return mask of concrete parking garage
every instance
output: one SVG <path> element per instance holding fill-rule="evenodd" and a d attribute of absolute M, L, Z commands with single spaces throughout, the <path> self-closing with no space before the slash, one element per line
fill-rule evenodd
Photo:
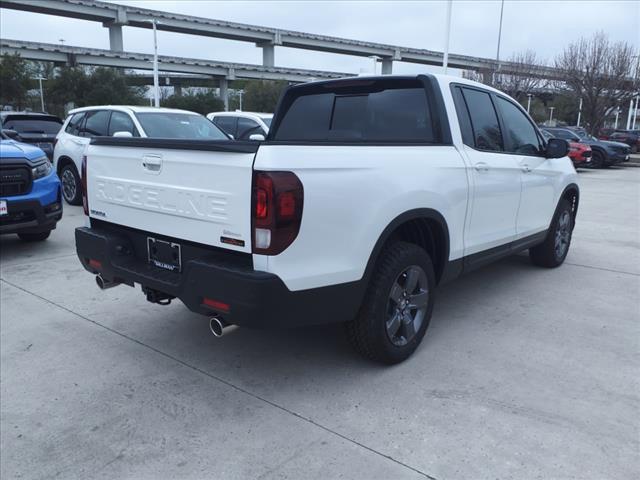
<path fill-rule="evenodd" d="M 581 171 L 581 203 L 572 247 L 565 264 L 557 270 L 535 269 L 524 255 L 514 256 L 449 284 L 440 291 L 430 330 L 416 354 L 402 365 L 383 367 L 362 361 L 346 344 L 339 326 L 282 331 L 238 329 L 218 340 L 209 333 L 207 321 L 175 302 L 167 308 L 147 303 L 139 290 L 124 286 L 102 292 L 75 258 L 73 230 L 84 222 L 81 208 L 66 206 L 63 220 L 47 242 L 28 245 L 9 235 L 0 239 L 1 313 L 1 478 L 188 478 L 472 478 L 634 478 L 640 467 L 640 168 L 614 168 Z"/>

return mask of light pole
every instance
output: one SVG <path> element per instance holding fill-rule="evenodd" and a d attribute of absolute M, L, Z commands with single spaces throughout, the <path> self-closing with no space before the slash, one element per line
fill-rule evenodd
<path fill-rule="evenodd" d="M 39 81 L 40 96 L 41 102 L 41 111 L 45 113 L 44 98 L 43 91 L 43 87 L 42 80 L 47 80 L 41 76 L 39 76 L 34 79 Z"/>
<path fill-rule="evenodd" d="M 550 126 L 553 119 L 553 112 L 555 108 L 556 107 L 548 107 L 550 108 L 550 113 L 549 122 Z"/>
<path fill-rule="evenodd" d="M 639 106 L 638 105 L 640 102 L 640 95 L 638 95 L 636 96 L 634 113 L 632 124 L 632 129 L 635 130 L 636 126 L 636 121 L 638 114 L 638 110 Z"/>
<path fill-rule="evenodd" d="M 239 110 L 242 111 L 242 100 L 244 92 L 244 90 L 240 90 L 238 91 L 239 101 Z"/>
<path fill-rule="evenodd" d="M 634 107 L 634 100 L 632 97 L 630 100 L 628 114 L 627 118 L 626 129 L 629 130 L 631 126 L 632 114 Z"/>
<path fill-rule="evenodd" d="M 450 36 L 451 18 L 453 0 L 448 0 L 447 5 L 446 16 L 445 39 L 445 45 L 443 59 L 443 68 L 444 74 L 447 74 L 448 65 L 449 47 Z"/>
<path fill-rule="evenodd" d="M 617 106 L 615 110 L 615 120 L 614 129 L 617 129 L 618 127 L 618 122 L 619 118 L 620 108 Z"/>
<path fill-rule="evenodd" d="M 581 117 L 581 113 L 582 109 L 583 101 L 582 97 L 580 97 L 579 106 L 579 108 L 577 120 L 577 125 L 575 126 L 579 127 L 580 125 Z"/>
<path fill-rule="evenodd" d="M 157 33 L 157 25 L 159 22 L 155 19 L 146 20 L 152 24 L 153 34 L 154 47 L 153 68 L 154 92 L 154 106 L 159 108 L 160 104 L 160 93 L 159 89 L 158 68 L 158 56 Z"/>
<path fill-rule="evenodd" d="M 497 68 L 496 72 L 500 72 L 500 56 L 501 36 L 503 19 L 504 1 L 505 0 L 501 0 L 500 20 L 499 27 L 499 32 L 498 36 L 497 49 L 496 58 Z"/>
<path fill-rule="evenodd" d="M 530 113 L 530 109 L 532 94 L 530 93 L 528 94 L 527 95 L 528 99 L 527 104 L 527 113 Z"/>

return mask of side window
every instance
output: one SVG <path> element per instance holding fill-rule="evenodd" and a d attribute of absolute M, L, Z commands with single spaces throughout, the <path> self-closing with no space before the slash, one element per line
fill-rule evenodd
<path fill-rule="evenodd" d="M 473 130 L 472 128 L 468 110 L 460 87 L 452 87 L 452 91 L 453 97 L 462 137 L 464 144 L 473 147 L 475 147 Z"/>
<path fill-rule="evenodd" d="M 135 137 L 139 136 L 136 128 L 130 116 L 123 112 L 115 111 L 111 111 L 111 117 L 109 122 L 108 135 L 113 136 L 115 132 L 125 131 L 131 133 Z"/>
<path fill-rule="evenodd" d="M 542 149 L 539 137 L 533 125 L 521 110 L 511 102 L 497 95 L 497 103 L 500 110 L 505 128 L 506 151 L 519 154 L 536 156 L 541 154 Z"/>
<path fill-rule="evenodd" d="M 480 150 L 497 151 L 503 151 L 504 149 L 501 131 L 499 125 L 496 112 L 489 94 L 475 89 L 463 88 L 464 96 L 471 120 L 475 147 Z"/>
<path fill-rule="evenodd" d="M 238 117 L 237 129 L 237 133 L 236 140 L 248 140 L 250 136 L 255 133 L 263 133 L 261 128 L 258 123 L 251 119 L 242 117 Z"/>
<path fill-rule="evenodd" d="M 214 118 L 213 123 L 226 133 L 226 134 L 234 136 L 235 139 L 236 137 L 237 121 L 237 117 L 229 116 L 219 116 Z"/>
<path fill-rule="evenodd" d="M 98 110 L 87 112 L 87 116 L 86 121 L 82 130 L 82 136 L 86 137 L 101 136 L 106 136 L 108 132 L 108 124 L 111 111 L 105 110 Z"/>
<path fill-rule="evenodd" d="M 72 116 L 70 120 L 65 129 L 65 132 L 71 135 L 80 136 L 80 130 L 82 122 L 85 117 L 85 112 L 80 112 L 82 113 L 77 113 Z"/>

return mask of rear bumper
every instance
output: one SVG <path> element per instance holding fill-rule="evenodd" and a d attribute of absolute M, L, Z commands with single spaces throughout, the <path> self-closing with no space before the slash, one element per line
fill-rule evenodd
<path fill-rule="evenodd" d="M 172 272 L 150 265 L 146 260 L 146 232 L 131 229 L 93 228 L 84 227 L 76 229 L 76 248 L 78 256 L 85 269 L 94 274 L 101 274 L 105 279 L 129 284 L 139 283 L 146 289 L 151 289 L 179 299 L 193 312 L 208 315 L 219 314 L 229 323 L 241 326 L 263 328 L 301 326 L 345 321 L 351 319 L 357 313 L 363 292 L 361 281 L 357 282 L 301 291 L 290 291 L 275 274 L 253 270 L 251 256 L 200 245 L 183 245 L 182 273 Z M 204 303 L 205 298 L 228 305 L 228 310 L 212 308 Z"/>

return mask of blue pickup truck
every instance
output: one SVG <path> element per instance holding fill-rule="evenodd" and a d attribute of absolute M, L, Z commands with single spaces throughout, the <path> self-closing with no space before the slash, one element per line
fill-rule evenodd
<path fill-rule="evenodd" d="M 59 179 L 45 153 L 40 148 L 8 139 L 4 135 L 0 141 L 0 234 L 15 233 L 24 241 L 41 241 L 47 239 L 62 216 L 61 188 Z"/>

